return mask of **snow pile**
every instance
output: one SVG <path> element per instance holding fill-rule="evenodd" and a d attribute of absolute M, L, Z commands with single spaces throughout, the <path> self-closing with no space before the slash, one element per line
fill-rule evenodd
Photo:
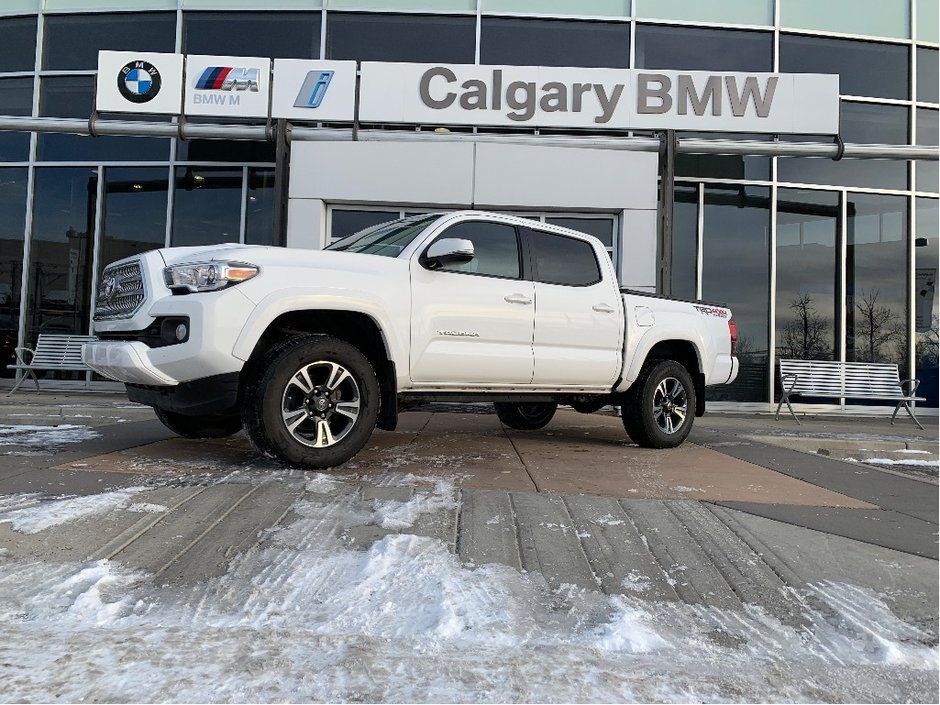
<path fill-rule="evenodd" d="M 33 534 L 48 528 L 95 515 L 105 514 L 115 509 L 123 508 L 130 501 L 132 497 L 146 488 L 140 487 L 134 487 L 87 496 L 72 496 L 61 498 L 35 494 L 30 494 L 0 498 L 0 523 L 10 523 L 14 531 L 26 534 Z M 155 511 L 152 509 L 137 509 L 133 511 Z M 166 507 L 160 507 L 159 511 L 163 511 Z"/>
<path fill-rule="evenodd" d="M 89 427 L 81 425 L 63 424 L 54 426 L 28 425 L 0 425 L 0 445 L 46 448 L 84 441 L 100 437 L 98 433 Z"/>
<path fill-rule="evenodd" d="M 94 701 L 255 702 L 284 701 L 502 702 L 511 701 L 893 701 L 914 695 L 927 700 L 936 687 L 937 653 L 930 636 L 898 620 L 874 593 L 847 585 L 822 584 L 787 594 L 802 610 L 798 625 L 784 624 L 752 605 L 736 611 L 676 603 L 657 603 L 568 586 L 551 589 L 542 577 L 493 563 L 470 569 L 436 539 L 404 533 L 385 536 L 364 550 L 349 549 L 341 536 L 352 527 L 396 517 L 399 523 L 451 508 L 458 501 L 452 484 L 423 480 L 408 501 L 364 503 L 356 491 L 310 494 L 292 505 L 292 522 L 266 533 L 261 544 L 235 558 L 225 575 L 197 585 L 157 587 L 152 577 L 106 561 L 71 564 L 19 561 L 0 555 L 0 678 L 3 701 Z M 636 587 L 643 575 L 630 573 L 626 581 Z M 313 487 L 326 488 L 324 478 L 312 478 Z M 383 479 L 388 487 L 403 480 L 390 476 Z"/>

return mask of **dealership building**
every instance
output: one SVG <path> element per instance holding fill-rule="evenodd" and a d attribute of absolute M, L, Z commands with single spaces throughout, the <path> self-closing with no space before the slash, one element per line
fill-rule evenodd
<path fill-rule="evenodd" d="M 786 358 L 896 363 L 904 378 L 920 377 L 927 407 L 937 407 L 939 169 L 935 159 L 909 159 L 913 148 L 938 146 L 940 23 L 937 0 L 123 0 L 3 0 L 0 4 L 0 354 L 9 387 L 15 346 L 33 347 L 40 333 L 90 333 L 99 275 L 106 264 L 153 248 L 227 243 L 317 248 L 362 228 L 413 213 L 469 208 L 509 212 L 591 233 L 604 241 L 623 286 L 667 292 L 676 297 L 729 304 L 738 323 L 741 372 L 735 384 L 710 388 L 707 401 L 715 409 L 766 409 L 778 399 L 777 361 Z M 190 92 L 229 85 L 246 103 L 272 73 L 238 57 L 272 59 L 274 89 L 263 84 L 261 113 L 220 112 L 192 105 Z M 166 111 L 102 108 L 103 86 L 117 86 L 126 99 L 169 87 L 178 78 L 184 103 Z M 297 62 L 297 85 L 288 90 L 286 112 L 278 112 L 278 79 L 294 69 L 280 59 L 321 60 L 327 72 Z M 762 104 L 773 90 L 789 105 L 786 125 L 759 126 Z M 179 57 L 180 74 L 138 72 L 135 54 Z M 395 82 L 414 74 L 426 111 L 396 103 Z M 852 145 L 890 145 L 882 159 L 853 159 Z M 335 114 L 315 112 L 324 96 L 345 96 L 349 109 Z M 96 82 L 101 52 L 117 52 L 115 70 Z M 62 381 L 104 384 L 97 375 L 62 372 Z M 622 96 L 640 109 L 629 121 L 615 111 Z M 676 121 L 657 123 L 656 107 L 672 107 Z M 681 145 L 720 141 L 729 148 L 681 149 Z M 123 135 L 107 128 L 109 121 L 122 122 Z M 808 156 L 822 142 L 833 149 Z"/>

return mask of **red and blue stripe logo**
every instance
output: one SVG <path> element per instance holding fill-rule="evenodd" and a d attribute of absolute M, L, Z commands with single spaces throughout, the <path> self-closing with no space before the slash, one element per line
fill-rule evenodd
<path fill-rule="evenodd" d="M 201 90 L 221 90 L 226 77 L 234 70 L 232 67 L 210 67 L 205 69 L 196 83 L 195 88 Z"/>

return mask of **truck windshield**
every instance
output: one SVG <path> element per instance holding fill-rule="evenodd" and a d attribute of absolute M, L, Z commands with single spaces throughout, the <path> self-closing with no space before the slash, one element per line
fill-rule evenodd
<path fill-rule="evenodd" d="M 345 251 L 366 254 L 373 254 L 391 257 L 396 257 L 406 247 L 429 225 L 440 217 L 441 213 L 416 215 L 370 227 L 341 239 L 324 249 L 334 251 Z"/>

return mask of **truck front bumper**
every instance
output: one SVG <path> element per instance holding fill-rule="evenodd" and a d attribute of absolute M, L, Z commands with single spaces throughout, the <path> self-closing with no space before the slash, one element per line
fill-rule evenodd
<path fill-rule="evenodd" d="M 150 361 L 148 354 L 151 350 L 146 344 L 136 341 L 111 341 L 103 340 L 84 344 L 82 356 L 84 363 L 103 376 L 129 384 L 170 386 L 177 385 L 179 381 L 156 368 Z"/>

